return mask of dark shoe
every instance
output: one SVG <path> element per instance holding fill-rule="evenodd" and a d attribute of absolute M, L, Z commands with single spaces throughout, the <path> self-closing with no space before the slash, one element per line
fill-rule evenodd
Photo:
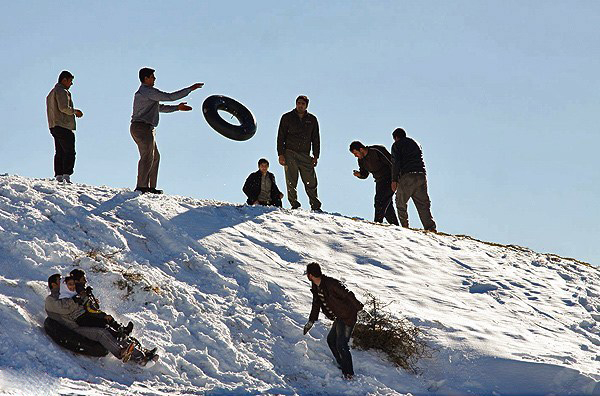
<path fill-rule="evenodd" d="M 163 190 L 155 189 L 157 188 L 150 188 L 149 187 L 148 192 L 155 194 L 163 194 Z"/>
<path fill-rule="evenodd" d="M 324 213 L 323 210 L 319 209 L 321 208 L 315 208 L 317 209 L 312 209 L 312 212 L 315 213 Z"/>
<path fill-rule="evenodd" d="M 136 187 L 134 191 L 137 191 L 142 193 L 143 194 L 148 192 L 151 190 L 147 187 Z"/>
<path fill-rule="evenodd" d="M 124 334 L 128 335 L 131 334 L 132 331 L 134 326 L 132 322 L 130 321 L 129 321 L 126 327 L 123 328 L 123 330 Z"/>
<path fill-rule="evenodd" d="M 293 210 L 297 209 L 301 207 L 302 206 L 298 203 L 299 204 L 293 204 L 291 207 L 292 211 Z"/>
<path fill-rule="evenodd" d="M 354 376 L 353 374 L 347 374 L 349 373 L 345 374 L 344 373 L 343 378 L 346 380 L 352 380 Z"/>

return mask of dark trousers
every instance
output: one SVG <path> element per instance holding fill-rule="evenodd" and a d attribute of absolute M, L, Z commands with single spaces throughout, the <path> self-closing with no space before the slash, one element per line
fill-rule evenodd
<path fill-rule="evenodd" d="M 105 327 L 109 324 L 106 318 L 107 314 L 103 312 L 97 313 L 84 312 L 83 314 L 78 317 L 75 321 L 79 326 L 90 327 Z"/>
<path fill-rule="evenodd" d="M 347 374 L 354 375 L 352 359 L 348 343 L 350 339 L 354 326 L 348 326 L 341 319 L 336 319 L 333 324 L 331 329 L 327 337 L 328 344 L 337 362 L 341 367 L 343 374 Z"/>
<path fill-rule="evenodd" d="M 398 219 L 395 212 L 394 206 L 392 202 L 394 193 L 391 188 L 391 179 L 385 179 L 376 181 L 376 191 L 374 200 L 375 214 L 374 222 L 383 223 L 384 216 L 389 224 L 399 225 Z"/>
<path fill-rule="evenodd" d="M 74 132 L 65 128 L 58 126 L 54 126 L 56 127 L 50 128 L 50 132 L 54 139 L 55 143 L 54 170 L 55 176 L 62 175 L 72 175 L 74 167 L 76 153 L 75 150 L 75 136 Z"/>

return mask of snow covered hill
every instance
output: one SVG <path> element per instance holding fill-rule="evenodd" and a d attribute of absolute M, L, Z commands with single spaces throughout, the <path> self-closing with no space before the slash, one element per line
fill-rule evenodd
<path fill-rule="evenodd" d="M 522 248 L 491 245 L 465 238 L 383 226 L 335 215 L 246 206 L 175 196 L 140 195 L 128 190 L 80 185 L 59 186 L 53 181 L 3 175 L 0 184 L 0 393 L 9 395 L 80 394 L 84 395 L 273 394 L 403 394 L 484 395 L 549 394 L 572 395 L 600 394 L 600 272 L 591 266 Z M 352 350 L 357 375 L 353 381 L 343 381 L 325 342 L 330 322 L 320 320 L 306 337 L 301 334 L 311 302 L 308 280 L 302 275 L 307 262 L 320 262 L 326 274 L 342 279 L 361 299 L 367 291 L 392 304 L 388 308 L 424 329 L 435 353 L 421 362 L 422 376 L 414 376 L 392 366 L 377 352 Z M 155 366 L 143 369 L 111 357 L 93 358 L 76 355 L 55 345 L 42 330 L 47 277 L 56 272 L 67 273 L 76 266 L 85 270 L 105 310 L 122 320 L 135 322 L 134 334 L 147 346 L 158 346 L 161 359 Z"/>

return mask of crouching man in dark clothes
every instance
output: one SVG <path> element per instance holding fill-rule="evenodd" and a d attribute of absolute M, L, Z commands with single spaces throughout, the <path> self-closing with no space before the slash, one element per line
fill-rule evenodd
<path fill-rule="evenodd" d="M 129 360 L 129 358 L 138 363 L 143 363 L 146 356 L 143 351 L 139 350 L 133 342 L 127 343 L 114 337 L 107 328 L 79 326 L 75 320 L 84 313 L 84 308 L 71 298 L 59 299 L 61 274 L 53 274 L 48 279 L 48 286 L 51 292 L 46 298 L 45 303 L 45 309 L 49 318 L 59 322 L 59 323 L 84 337 L 98 342 L 118 359 Z"/>
<path fill-rule="evenodd" d="M 374 221 L 382 223 L 385 216 L 389 224 L 399 225 L 392 201 L 394 193 L 392 189 L 392 168 L 391 155 L 385 147 L 379 145 L 365 146 L 360 141 L 353 141 L 350 146 L 350 152 L 358 159 L 359 171 L 355 170 L 353 173 L 357 178 L 366 179 L 371 172 L 376 184 L 376 191 L 374 200 L 375 214 Z"/>
<path fill-rule="evenodd" d="M 321 309 L 326 317 L 334 321 L 331 329 L 327 337 L 328 344 L 346 379 L 353 379 L 354 373 L 352 359 L 348 343 L 357 320 L 357 314 L 363 308 L 363 304 L 357 300 L 353 292 L 349 291 L 340 281 L 322 274 L 319 264 L 314 262 L 307 265 L 306 274 L 308 278 L 312 283 L 311 291 L 313 295 L 312 308 L 308 321 L 304 327 L 304 335 L 308 332 L 318 318 Z"/>
<path fill-rule="evenodd" d="M 269 161 L 262 157 L 258 162 L 259 170 L 250 174 L 246 180 L 242 190 L 248 196 L 247 203 L 250 205 L 254 205 L 259 204 L 265 206 L 273 205 L 281 208 L 283 195 L 276 185 L 274 173 L 268 172 L 269 166 Z"/>

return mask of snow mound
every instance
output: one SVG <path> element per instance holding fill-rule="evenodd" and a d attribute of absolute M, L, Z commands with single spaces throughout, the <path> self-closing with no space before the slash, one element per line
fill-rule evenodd
<path fill-rule="evenodd" d="M 0 175 L 0 393 L 12 395 L 75 394 L 87 395 L 260 394 L 482 394 L 493 395 L 516 394 L 600 394 L 600 275 L 598 269 L 577 262 L 524 249 L 491 245 L 466 238 L 378 225 L 341 216 L 240 205 L 175 196 L 140 195 L 129 190 L 81 185 L 59 186 L 53 181 Z M 343 381 L 324 340 L 330 327 L 327 320 L 320 320 L 306 337 L 301 334 L 312 302 L 307 279 L 301 273 L 311 260 L 321 263 L 325 273 L 343 280 L 361 299 L 367 290 L 389 304 L 389 309 L 423 329 L 434 352 L 432 357 L 421 361 L 422 375 L 416 377 L 392 366 L 378 352 L 353 350 L 356 380 Z M 57 271 L 65 274 L 75 267 L 84 269 L 104 309 L 120 320 L 135 322 L 134 334 L 148 347 L 158 346 L 161 359 L 149 369 L 123 363 L 113 357 L 93 358 L 76 355 L 55 345 L 43 331 L 46 278 Z"/>

